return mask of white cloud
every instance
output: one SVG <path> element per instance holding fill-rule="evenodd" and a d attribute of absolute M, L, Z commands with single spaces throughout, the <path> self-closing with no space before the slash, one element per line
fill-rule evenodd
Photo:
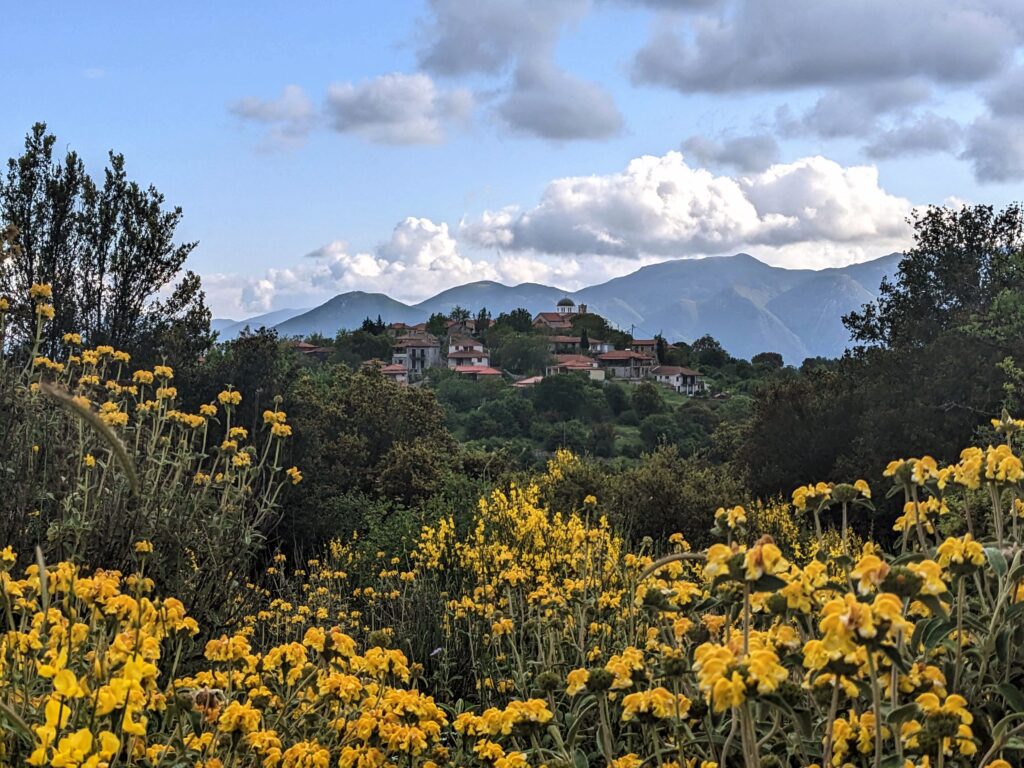
<path fill-rule="evenodd" d="M 340 133 L 352 133 L 372 142 L 391 144 L 433 144 L 443 141 L 448 126 L 468 120 L 474 107 L 472 95 L 465 89 L 441 90 L 427 74 L 392 73 L 358 83 L 338 83 L 328 86 L 322 111 L 317 107 L 300 86 L 287 85 L 279 97 L 268 99 L 250 97 L 239 100 L 229 106 L 229 112 L 244 121 L 264 125 L 269 131 L 269 146 L 296 146 L 302 144 L 310 132 L 319 127 L 328 127 Z"/>
<path fill-rule="evenodd" d="M 876 133 L 880 128 L 879 117 L 891 113 L 904 113 L 931 97 L 931 89 L 923 80 L 914 78 L 874 84 L 869 86 L 859 85 L 830 89 L 817 99 L 814 105 L 799 116 L 794 116 L 788 106 L 781 107 L 776 114 L 776 129 L 783 135 L 789 137 L 805 135 L 812 135 L 827 139 L 855 136 L 867 136 Z"/>
<path fill-rule="evenodd" d="M 310 131 L 315 127 L 318 118 L 316 107 L 299 85 L 286 85 L 279 97 L 271 99 L 262 99 L 255 97 L 249 97 L 238 100 L 229 106 L 229 112 L 244 121 L 257 123 L 269 127 L 271 143 L 283 145 L 297 145 L 302 143 Z"/>
<path fill-rule="evenodd" d="M 412 74 L 392 73 L 357 84 L 349 83 L 331 85 L 327 91 L 325 112 L 332 128 L 338 132 L 359 134 L 370 141 L 393 144 L 419 144 L 440 143 L 444 138 L 446 125 L 452 122 L 464 121 L 472 111 L 473 99 L 468 91 L 460 89 L 445 92 L 439 89 L 429 76 L 421 73 Z"/>
<path fill-rule="evenodd" d="M 460 234 L 480 246 L 550 254 L 598 255 L 634 258 L 719 254 L 759 245 L 778 248 L 808 244 L 820 247 L 864 248 L 866 257 L 872 248 L 889 248 L 893 242 L 904 242 L 908 232 L 904 219 L 911 207 L 911 202 L 882 190 L 874 167 L 844 167 L 823 157 L 808 157 L 788 164 L 775 164 L 763 173 L 745 176 L 717 176 L 705 170 L 691 168 L 677 151 L 660 157 L 644 156 L 631 161 L 624 172 L 604 176 L 572 177 L 550 181 L 538 205 L 522 211 L 510 208 L 486 213 L 475 222 L 464 222 Z"/>

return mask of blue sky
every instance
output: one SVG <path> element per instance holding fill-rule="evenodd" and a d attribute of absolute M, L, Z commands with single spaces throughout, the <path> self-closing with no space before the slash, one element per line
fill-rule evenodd
<path fill-rule="evenodd" d="M 203 276 L 215 314 L 238 317 L 285 306 L 311 306 L 344 289 L 379 290 L 409 301 L 468 280 L 543 281 L 575 289 L 659 260 L 746 251 L 774 264 L 819 267 L 877 257 L 908 242 L 903 217 L 915 205 L 961 200 L 1002 204 L 1016 198 L 1024 172 L 1024 81 L 1019 63 L 1024 13 L 1013 0 L 904 0 L 900 2 L 689 0 L 395 0 L 386 3 L 309 2 L 294 8 L 263 2 L 176 3 L 162 9 L 142 3 L 18 4 L 5 9 L 4 110 L 0 111 L 0 151 L 14 156 L 31 124 L 40 119 L 98 175 L 109 148 L 125 153 L 131 177 L 154 184 L 186 213 L 180 235 L 200 242 L 188 265 Z"/>

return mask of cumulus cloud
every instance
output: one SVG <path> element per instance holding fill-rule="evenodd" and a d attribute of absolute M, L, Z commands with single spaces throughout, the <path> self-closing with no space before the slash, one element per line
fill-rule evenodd
<path fill-rule="evenodd" d="M 788 164 L 775 164 L 761 174 L 733 178 L 690 167 L 678 151 L 660 157 L 644 156 L 631 161 L 624 172 L 602 176 L 564 178 L 550 182 L 537 205 L 524 211 L 512 208 L 485 213 L 478 221 L 464 223 L 459 233 L 480 246 L 552 254 L 601 255 L 628 258 L 726 253 L 748 246 L 765 245 L 777 248 L 810 243 L 884 247 L 907 236 L 905 217 L 912 204 L 881 189 L 874 167 L 844 167 L 823 157 L 809 157 Z"/>
<path fill-rule="evenodd" d="M 687 154 L 697 159 L 702 165 L 717 167 L 730 167 L 742 173 L 753 173 L 763 171 L 779 159 L 780 150 L 776 140 L 771 134 L 755 134 L 755 135 L 728 137 L 716 141 L 700 135 L 691 136 L 683 142 L 682 147 Z"/>
<path fill-rule="evenodd" d="M 554 140 L 587 139 L 603 139 L 617 134 L 622 130 L 623 119 L 610 94 L 598 85 L 578 78 L 557 68 L 547 60 L 525 62 L 517 68 L 512 89 L 498 107 L 498 112 L 509 127 L 516 131 Z"/>
<path fill-rule="evenodd" d="M 393 73 L 357 84 L 349 83 L 331 85 L 327 92 L 325 110 L 329 124 L 334 130 L 344 133 L 354 133 L 374 142 L 401 144 L 439 143 L 444 137 L 444 128 L 447 123 L 466 120 L 472 109 L 473 100 L 468 91 L 462 89 L 445 92 L 440 90 L 429 76 L 421 73 L 411 74 Z"/>
<path fill-rule="evenodd" d="M 883 132 L 864 148 L 867 155 L 876 159 L 911 156 L 934 152 L 954 152 L 960 143 L 962 132 L 960 124 L 951 118 L 938 115 L 932 112 L 928 112 L 910 121 Z"/>
<path fill-rule="evenodd" d="M 242 98 L 229 106 L 229 112 L 242 120 L 262 124 L 270 129 L 270 137 L 275 143 L 288 144 L 300 144 L 317 123 L 317 112 L 316 108 L 303 89 L 296 85 L 286 85 L 280 96 L 272 99 L 262 99 L 255 97 Z"/>
<path fill-rule="evenodd" d="M 685 92 L 721 92 L 874 83 L 920 76 L 937 83 L 970 83 L 992 76 L 1006 67 L 1012 56 L 1016 32 L 1009 24 L 1012 5 L 988 7 L 973 0 L 859 0 L 817 0 L 811 4 L 802 0 L 742 0 L 728 16 L 699 18 L 683 32 L 660 26 L 634 59 L 634 76 L 640 81 L 664 85 Z"/>

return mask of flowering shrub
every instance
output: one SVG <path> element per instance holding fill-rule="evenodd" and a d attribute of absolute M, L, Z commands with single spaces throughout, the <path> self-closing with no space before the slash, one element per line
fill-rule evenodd
<path fill-rule="evenodd" d="M 1015 443 L 1024 423 L 1005 416 L 992 424 L 1004 443 L 964 449 L 959 461 L 944 467 L 929 456 L 894 461 L 884 471 L 902 505 L 890 548 L 854 537 L 850 518 L 874 513 L 867 483 L 806 485 L 784 504 L 723 507 L 716 513 L 712 546 L 694 552 L 681 533 L 671 537 L 664 552 L 632 547 L 600 514 L 593 496 L 572 512 L 548 509 L 540 492 L 575 460 L 560 451 L 536 482 L 499 488 L 483 499 L 467 531 L 448 516 L 424 526 L 408 558 L 338 542 L 320 557 L 293 569 L 278 555 L 259 584 L 229 584 L 228 613 L 242 617 L 229 628 L 202 626 L 184 612 L 201 604 L 156 596 L 176 576 L 161 567 L 163 543 L 137 535 L 149 521 L 129 527 L 125 572 L 86 569 L 67 560 L 21 568 L 11 547 L 0 552 L 4 631 L 0 638 L 0 762 L 61 767 L 162 766 L 321 768 L 328 766 L 584 766 L 704 768 L 731 766 L 1011 767 L 1024 760 L 1024 657 L 1023 466 Z M 54 504 L 96 509 L 115 488 L 127 499 L 133 481 L 157 509 L 187 510 L 197 497 L 217 500 L 209 509 L 245 522 L 245 510 L 271 510 L 279 484 L 302 478 L 276 465 L 288 420 L 279 410 L 268 411 L 262 449 L 229 422 L 240 395 L 229 388 L 201 413 L 174 415 L 171 372 L 159 367 L 122 384 L 114 351 L 75 349 L 69 360 L 27 363 L 19 401 L 38 423 L 77 434 L 45 409 L 32 384 L 55 380 L 89 402 L 89 415 L 115 433 L 114 444 L 78 425 L 79 479 L 54 493 Z M 206 425 L 223 411 L 225 435 L 218 448 L 205 447 Z M 87 547 L 97 530 L 79 526 L 79 538 L 54 537 Z M 102 484 L 79 490 L 83 474 L 104 470 Z"/>
<path fill-rule="evenodd" d="M 64 353 L 59 359 L 38 355 L 43 330 L 52 313 L 50 286 L 34 285 L 28 300 L 35 306 L 36 330 L 34 349 L 24 357 L 0 355 L 0 435 L 5 473 L 0 478 L 6 512 L 0 520 L 0 540 L 29 556 L 40 541 L 48 557 L 123 569 L 132 566 L 134 541 L 144 539 L 155 544 L 148 570 L 160 585 L 203 612 L 233 603 L 227 598 L 236 594 L 278 511 L 277 498 L 283 486 L 301 482 L 301 471 L 281 466 L 283 446 L 292 432 L 283 410 L 266 411 L 261 435 L 232 422 L 243 394 L 229 387 L 194 413 L 181 411 L 172 368 L 162 364 L 149 369 L 135 369 L 128 354 L 106 345 L 86 346 L 78 333 L 64 335 Z M 0 349 L 4 348 L 5 323 L 9 301 L 0 304 Z"/>

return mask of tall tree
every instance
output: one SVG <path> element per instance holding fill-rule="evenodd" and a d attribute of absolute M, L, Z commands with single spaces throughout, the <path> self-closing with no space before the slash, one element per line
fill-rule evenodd
<path fill-rule="evenodd" d="M 905 253 L 899 265 L 896 281 L 883 280 L 877 301 L 843 318 L 855 341 L 869 345 L 902 348 L 922 346 L 932 341 L 942 333 L 986 311 L 1001 291 L 1020 288 L 1024 279 L 1024 211 L 1019 204 L 1012 204 L 997 213 L 992 206 L 980 205 L 952 208 L 933 206 L 922 212 L 915 211 L 909 221 L 914 227 L 915 245 Z"/>
<path fill-rule="evenodd" d="M 209 316 L 199 278 L 189 271 L 173 285 L 195 243 L 176 243 L 175 233 L 182 216 L 181 208 L 166 208 L 164 196 L 152 186 L 144 187 L 126 176 L 124 157 L 111 151 L 101 184 L 89 177 L 78 154 L 69 150 L 61 161 L 54 158 L 55 136 L 40 122 L 27 135 L 22 156 L 8 160 L 6 177 L 0 180 L 0 227 L 15 227 L 15 257 L 0 264 L 0 292 L 21 300 L 34 282 L 52 284 L 55 318 L 46 328 L 46 345 L 52 348 L 65 332 L 81 332 L 89 344 L 106 343 L 139 352 L 153 351 L 153 344 L 172 340 L 181 354 L 199 354 L 210 345 Z M 20 305 L 14 319 L 14 335 L 24 339 L 31 331 L 28 305 Z"/>

